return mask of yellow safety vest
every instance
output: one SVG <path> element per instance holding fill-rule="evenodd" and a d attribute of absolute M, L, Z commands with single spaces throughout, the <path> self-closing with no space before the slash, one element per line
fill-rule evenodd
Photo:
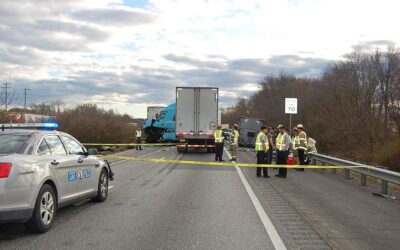
<path fill-rule="evenodd" d="M 224 138 L 223 135 L 223 131 L 219 129 L 218 129 L 214 132 L 215 142 L 216 143 L 223 143 Z"/>
<path fill-rule="evenodd" d="M 276 140 L 276 146 L 278 150 L 283 151 L 285 149 L 286 143 L 286 133 L 283 134 L 279 133 Z"/>
<path fill-rule="evenodd" d="M 234 130 L 233 133 L 234 139 L 233 143 L 234 145 L 238 145 L 239 132 L 236 130 Z"/>
<path fill-rule="evenodd" d="M 300 132 L 300 133 L 298 137 L 299 139 L 299 145 L 298 149 L 308 150 L 307 149 L 308 145 L 306 144 L 308 144 L 307 141 L 307 136 L 305 132 L 304 131 Z"/>
<path fill-rule="evenodd" d="M 140 130 L 136 130 L 136 137 L 141 137 L 141 131 Z"/>
<path fill-rule="evenodd" d="M 292 140 L 293 146 L 293 147 L 296 151 L 300 145 L 300 143 L 298 135 L 295 135 Z"/>
<path fill-rule="evenodd" d="M 255 147 L 255 151 L 264 151 L 261 140 L 261 136 L 265 136 L 266 139 L 265 144 L 265 150 L 268 150 L 269 148 L 268 139 L 266 135 L 262 132 L 260 131 L 257 136 L 256 139 Z"/>

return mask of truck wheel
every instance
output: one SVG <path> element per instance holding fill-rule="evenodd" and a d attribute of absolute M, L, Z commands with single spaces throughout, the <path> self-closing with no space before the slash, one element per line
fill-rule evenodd
<path fill-rule="evenodd" d="M 53 188 L 50 185 L 44 184 L 40 190 L 37 198 L 35 203 L 35 207 L 31 218 L 25 225 L 28 230 L 35 233 L 44 233 L 50 229 L 54 221 L 56 215 L 57 205 L 57 201 L 55 193 Z"/>
<path fill-rule="evenodd" d="M 103 202 L 107 199 L 108 195 L 108 185 L 109 179 L 107 171 L 103 168 L 101 171 L 98 184 L 98 191 L 97 196 L 92 199 L 94 201 L 99 202 Z"/>

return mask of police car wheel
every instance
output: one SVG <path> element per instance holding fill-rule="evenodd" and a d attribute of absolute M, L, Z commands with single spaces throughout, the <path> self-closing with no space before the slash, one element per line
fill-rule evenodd
<path fill-rule="evenodd" d="M 99 202 L 103 202 L 107 199 L 108 195 L 108 188 L 109 178 L 107 170 L 103 168 L 101 171 L 99 179 L 98 187 L 98 191 L 97 196 L 93 198 L 93 200 Z"/>
<path fill-rule="evenodd" d="M 50 229 L 54 221 L 56 215 L 57 205 L 57 201 L 55 193 L 53 188 L 50 185 L 44 184 L 40 190 L 37 198 L 35 203 L 35 207 L 31 218 L 25 225 L 29 231 L 37 233 L 44 233 Z"/>

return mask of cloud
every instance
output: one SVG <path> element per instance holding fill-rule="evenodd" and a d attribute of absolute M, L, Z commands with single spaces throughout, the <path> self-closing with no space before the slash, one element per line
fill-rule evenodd
<path fill-rule="evenodd" d="M 152 23 L 156 20 L 155 15 L 145 11 L 141 10 L 126 8 L 105 8 L 103 9 L 95 9 L 81 10 L 75 11 L 70 15 L 79 20 L 99 24 L 107 26 L 134 26 Z"/>
<path fill-rule="evenodd" d="M 88 40 L 97 41 L 97 42 L 106 40 L 109 37 L 108 33 L 97 28 L 86 25 L 78 24 L 70 22 L 66 22 L 54 20 L 45 20 L 41 19 L 36 22 L 36 27 L 32 27 L 37 30 L 37 29 L 52 33 L 60 32 L 69 34 L 73 36 L 77 36 L 85 38 Z"/>
<path fill-rule="evenodd" d="M 386 49 L 389 47 L 393 47 L 397 44 L 394 41 L 390 40 L 375 40 L 373 41 L 368 41 L 362 42 L 352 46 L 353 49 L 363 51 L 367 51 L 373 49 L 378 49 L 376 48 L 382 49 Z"/>
<path fill-rule="evenodd" d="M 366 50 L 394 45 L 399 45 L 400 37 L 389 24 L 400 22 L 397 0 L 388 0 L 380 6 L 372 1 L 353 0 L 322 1 L 304 0 L 293 1 L 255 0 L 225 0 L 215 1 L 193 0 L 165 0 L 131 1 L 128 7 L 123 0 L 19 0 L 2 0 L 0 6 L 0 81 L 11 82 L 14 89 L 31 88 L 28 97 L 29 102 L 60 100 L 72 105 L 87 102 L 96 103 L 115 108 L 119 105 L 160 103 L 168 104 L 174 101 L 175 86 L 215 86 L 220 88 L 222 105 L 232 104 L 240 97 L 244 97 L 258 90 L 258 84 L 265 76 L 283 71 L 297 76 L 318 77 L 326 66 L 340 59 L 355 48 Z M 139 116 L 146 111 L 133 109 L 129 113 Z M 358 11 L 361 3 L 364 11 Z"/>
<path fill-rule="evenodd" d="M 30 48 L 12 47 L 6 49 L 5 48 L 1 49 L 0 50 L 0 60 L 4 63 L 23 65 L 41 64 L 40 63 L 40 62 L 47 59 L 46 54 L 38 50 Z M 29 58 L 29 60 L 26 59 Z"/>
<path fill-rule="evenodd" d="M 325 67 L 335 61 L 319 58 L 301 57 L 297 55 L 272 55 L 268 60 L 262 59 L 242 59 L 234 60 L 229 63 L 229 67 L 232 69 L 237 70 L 256 73 L 259 75 L 275 74 L 281 71 L 292 73 L 298 76 L 316 77 L 320 75 Z"/>
<path fill-rule="evenodd" d="M 44 20 L 38 20 L 38 22 L 34 24 L 18 24 L 6 27 L 0 27 L 0 32 L 1 42 L 9 44 L 11 47 L 20 46 L 24 46 L 31 47 L 43 50 L 56 51 L 88 51 L 88 44 L 106 40 L 108 36 L 107 34 L 97 29 L 86 26 L 63 22 Z"/>
<path fill-rule="evenodd" d="M 60 13 L 76 6 L 79 1 L 66 1 L 56 4 L 57 1 L 44 1 L 39 4 L 35 1 L 10 1 L 4 0 L 0 6 L 0 45 L 12 47 L 30 47 L 42 50 L 55 51 L 88 51 L 91 43 L 105 42 L 109 37 L 109 34 L 105 31 L 91 25 L 78 23 L 74 20 L 68 19 L 66 14 Z"/>
<path fill-rule="evenodd" d="M 168 54 L 163 56 L 166 59 L 173 62 L 180 63 L 192 66 L 199 67 L 218 68 L 222 68 L 223 66 L 220 62 L 214 61 L 209 61 L 211 60 L 205 61 L 201 60 L 192 58 L 187 56 L 183 56 L 172 54 Z"/>

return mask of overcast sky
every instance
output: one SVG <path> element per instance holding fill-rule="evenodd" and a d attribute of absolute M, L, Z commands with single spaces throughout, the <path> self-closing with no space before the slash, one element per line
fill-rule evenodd
<path fill-rule="evenodd" d="M 300 76 L 318 77 L 325 67 L 356 47 L 363 48 L 385 47 L 389 45 L 400 46 L 400 1 L 394 0 L 174 0 L 0 0 L 0 82 L 10 82 L 13 91 L 19 94 L 18 104 L 23 105 L 22 88 L 29 88 L 28 102 L 46 102 L 60 100 L 69 105 L 84 103 L 94 103 L 139 117 L 144 117 L 147 105 L 166 105 L 175 101 L 175 86 L 211 86 L 220 88 L 222 106 L 233 104 L 239 97 L 248 96 L 258 90 L 258 82 L 266 75 L 283 71 Z"/>

